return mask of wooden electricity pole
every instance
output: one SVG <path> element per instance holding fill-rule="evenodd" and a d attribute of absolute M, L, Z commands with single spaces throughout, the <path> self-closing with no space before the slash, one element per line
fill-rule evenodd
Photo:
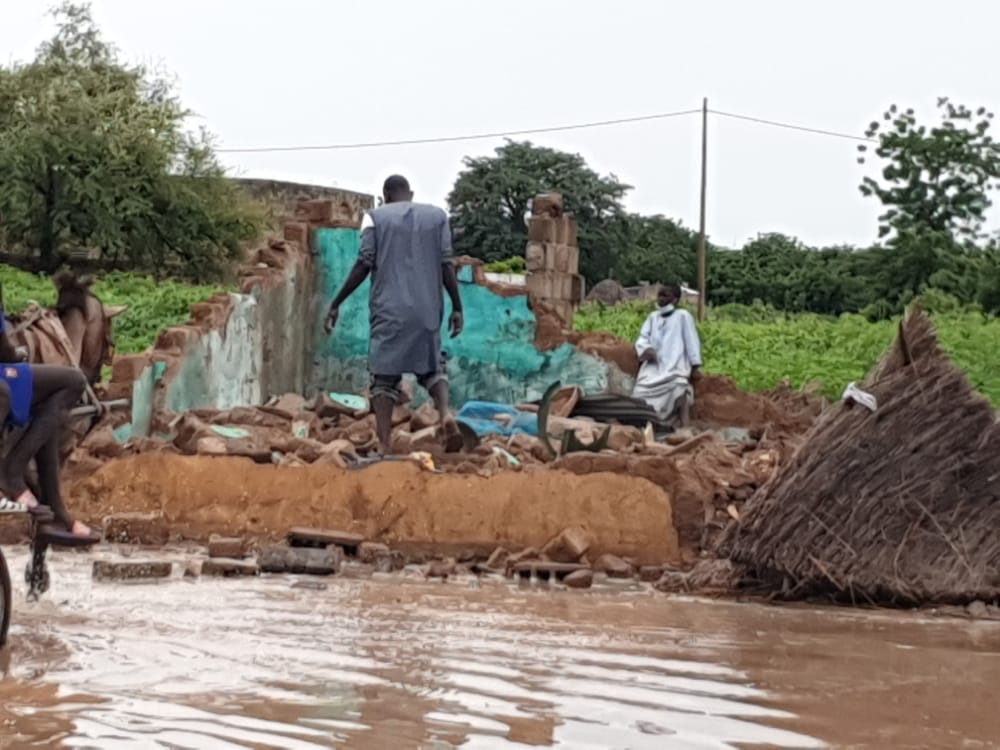
<path fill-rule="evenodd" d="M 699 321 L 703 321 L 705 317 L 705 308 L 707 300 L 706 277 L 706 196 L 707 150 L 707 131 L 708 105 L 707 97 L 703 99 L 702 116 L 701 171 L 700 198 L 700 217 L 697 261 L 698 259 L 698 290 L 699 294 L 697 312 Z"/>

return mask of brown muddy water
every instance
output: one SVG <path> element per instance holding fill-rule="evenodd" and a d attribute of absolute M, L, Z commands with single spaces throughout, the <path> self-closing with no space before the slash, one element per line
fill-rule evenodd
<path fill-rule="evenodd" d="M 7 748 L 359 748 L 597 748 L 859 747 L 968 748 L 1000 747 L 1000 625 L 906 614 L 670 598 L 636 585 L 609 585 L 584 592 L 540 585 L 460 579 L 431 583 L 405 575 L 325 579 L 326 589 L 302 588 L 303 577 L 263 577 L 255 580 L 173 579 L 161 583 L 113 584 L 90 581 L 91 555 L 52 554 L 53 588 L 39 603 L 25 603 L 22 576 L 26 555 L 15 550 L 10 561 L 17 588 L 10 646 L 0 653 L 0 747 Z"/>

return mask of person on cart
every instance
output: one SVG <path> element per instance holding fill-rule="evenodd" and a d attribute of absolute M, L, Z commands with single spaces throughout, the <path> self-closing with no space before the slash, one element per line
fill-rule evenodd
<path fill-rule="evenodd" d="M 96 542 L 100 539 L 87 525 L 73 518 L 63 501 L 60 484 L 60 449 L 64 426 L 68 421 L 68 411 L 80 400 L 86 386 L 86 378 L 78 367 L 30 364 L 22 361 L 7 334 L 7 325 L 0 302 L 0 426 L 22 428 L 24 432 L 0 462 L 0 512 L 28 512 L 42 516 L 52 514 L 71 536 Z M 40 499 L 29 488 L 26 479 L 28 463 L 35 459 Z"/>

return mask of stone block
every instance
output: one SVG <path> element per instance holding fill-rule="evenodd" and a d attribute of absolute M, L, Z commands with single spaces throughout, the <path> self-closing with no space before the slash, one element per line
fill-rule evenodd
<path fill-rule="evenodd" d="M 92 574 L 93 580 L 111 581 L 154 579 L 168 578 L 172 572 L 172 563 L 165 561 L 118 561 L 94 560 Z"/>
<path fill-rule="evenodd" d="M 525 256 L 526 269 L 530 272 L 542 271 L 545 267 L 545 245 L 540 242 L 529 242 L 526 249 Z"/>
<path fill-rule="evenodd" d="M 256 562 L 239 559 L 221 558 L 211 558 L 202 562 L 201 571 L 201 576 L 232 577 L 257 576 L 260 572 L 260 567 Z"/>
<path fill-rule="evenodd" d="M 123 543 L 156 546 L 162 546 L 168 542 L 170 537 L 169 525 L 161 512 L 135 512 L 115 514 L 105 517 L 103 523 L 104 541 L 115 543 Z"/>
<path fill-rule="evenodd" d="M 583 569 L 571 573 L 565 576 L 562 581 L 568 588 L 580 589 L 591 588 L 594 576 L 592 570 Z"/>
<path fill-rule="evenodd" d="M 387 545 L 375 542 L 364 542 L 359 545 L 358 554 L 358 559 L 361 563 L 368 564 L 374 564 L 378 558 L 391 555 L 391 550 Z"/>
<path fill-rule="evenodd" d="M 542 549 L 542 554 L 550 560 L 557 562 L 576 563 L 584 556 L 591 546 L 592 540 L 590 535 L 580 526 L 574 526 L 566 529 L 547 543 Z"/>
<path fill-rule="evenodd" d="M 602 570 L 610 578 L 632 578 L 634 574 L 633 566 L 626 561 L 612 554 L 604 554 L 597 559 L 595 566 L 598 570 Z"/>
<path fill-rule="evenodd" d="M 584 299 L 585 289 L 585 279 L 575 271 L 569 278 L 570 290 L 567 298 L 571 303 L 578 304 L 582 303 Z M 578 252 L 577 254 L 577 268 L 578 266 Z"/>
<path fill-rule="evenodd" d="M 562 215 L 564 206 L 563 197 L 560 193 L 553 192 L 537 195 L 532 201 L 532 215 L 536 216 L 547 215 L 557 217 Z"/>
<path fill-rule="evenodd" d="M 356 556 L 361 543 L 365 541 L 362 535 L 340 530 L 318 529 L 303 527 L 293 527 L 287 534 L 288 542 L 291 547 L 326 547 L 333 545 L 343 548 L 344 552 L 351 556 Z"/>
<path fill-rule="evenodd" d="M 566 221 L 564 233 L 562 240 L 563 244 L 572 247 L 578 247 L 578 225 L 576 219 L 571 216 L 565 216 Z"/>
<path fill-rule="evenodd" d="M 343 551 L 338 547 L 333 545 L 323 548 L 274 546 L 260 550 L 256 558 L 262 572 L 319 575 L 333 575 L 339 572 L 343 559 Z"/>
<path fill-rule="evenodd" d="M 561 298 L 560 293 L 562 289 L 562 279 L 558 273 L 547 270 L 529 273 L 526 278 L 526 286 L 530 295 L 541 300 L 553 300 Z"/>
<path fill-rule="evenodd" d="M 214 534 L 210 536 L 208 547 L 208 553 L 210 558 L 227 558 L 240 559 L 245 556 L 246 546 L 244 540 L 238 537 L 224 537 Z"/>
<path fill-rule="evenodd" d="M 560 220 L 546 215 L 542 216 L 533 216 L 529 219 L 528 228 L 528 238 L 531 243 L 558 243 L 561 226 Z"/>

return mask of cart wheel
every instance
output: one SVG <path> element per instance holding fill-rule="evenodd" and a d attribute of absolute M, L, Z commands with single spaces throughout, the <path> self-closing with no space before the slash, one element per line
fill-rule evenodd
<path fill-rule="evenodd" d="M 12 600 L 11 585 L 9 570 L 6 560 L 0 550 L 0 588 L 3 588 L 0 592 L 0 647 L 6 645 L 8 636 L 11 614 L 11 604 Z"/>

